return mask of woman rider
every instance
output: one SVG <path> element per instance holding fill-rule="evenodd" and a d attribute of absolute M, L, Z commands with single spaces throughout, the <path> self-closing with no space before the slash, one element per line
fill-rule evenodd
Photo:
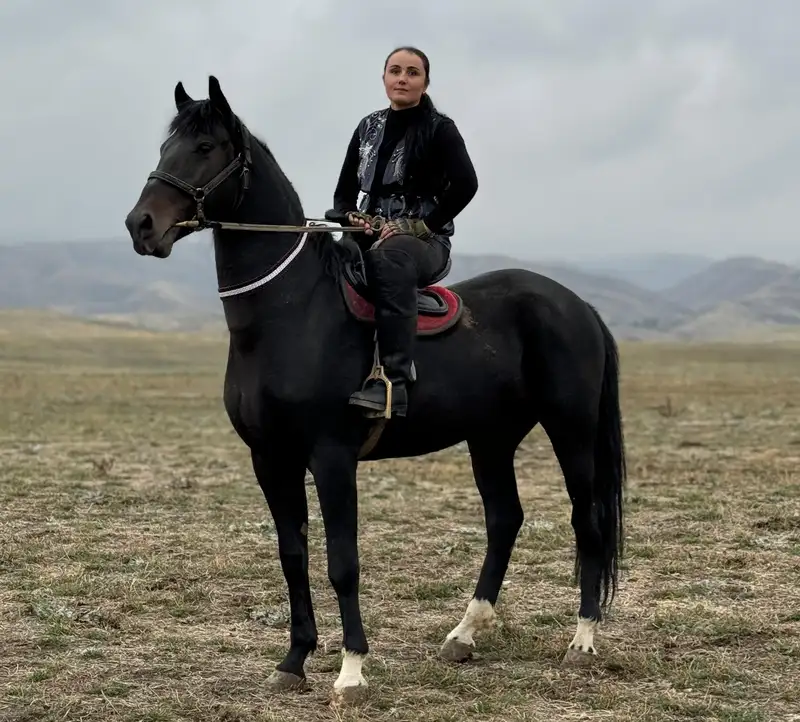
<path fill-rule="evenodd" d="M 478 185 L 475 170 L 455 122 L 437 111 L 427 92 L 430 80 L 430 63 L 424 52 L 411 46 L 395 49 L 386 59 L 383 80 L 390 106 L 367 115 L 359 123 L 351 139 L 334 194 L 334 209 L 347 215 L 350 224 L 366 226 L 365 236 L 375 236 L 370 224 L 374 215 L 388 219 L 376 238 L 365 251 L 365 269 L 375 300 L 378 348 L 384 371 L 392 383 L 392 416 L 406 415 L 409 386 L 413 380 L 412 361 L 417 319 L 417 289 L 428 284 L 444 267 L 450 255 L 453 220 L 475 196 Z M 382 415 L 386 405 L 386 390 L 382 382 L 372 381 L 351 396 L 350 403 L 367 409 L 370 416 Z M 365 194 L 357 204 L 359 191 Z"/>

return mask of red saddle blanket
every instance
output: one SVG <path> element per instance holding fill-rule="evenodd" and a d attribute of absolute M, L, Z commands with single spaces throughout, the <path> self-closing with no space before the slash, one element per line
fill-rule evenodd
<path fill-rule="evenodd" d="M 433 285 L 424 290 L 429 293 L 433 292 L 443 300 L 447 307 L 446 312 L 440 315 L 429 315 L 424 312 L 418 313 L 417 324 L 417 335 L 435 335 L 441 333 L 455 325 L 461 317 L 463 310 L 463 302 L 458 294 L 443 286 Z M 375 323 L 375 309 L 373 304 L 364 298 L 348 283 L 344 282 L 345 297 L 349 311 L 360 321 L 367 323 Z"/>

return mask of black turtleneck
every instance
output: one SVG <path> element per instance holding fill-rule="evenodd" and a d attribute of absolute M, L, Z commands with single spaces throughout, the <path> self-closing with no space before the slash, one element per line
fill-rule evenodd
<path fill-rule="evenodd" d="M 440 196 L 438 205 L 423 219 L 432 231 L 437 232 L 462 211 L 475 195 L 478 185 L 476 174 L 463 139 L 454 122 L 445 116 L 438 124 L 428 150 L 431 165 L 449 181 L 449 186 Z M 423 110 L 419 105 L 409 109 L 389 110 L 382 141 L 379 149 L 372 186 L 369 192 L 372 198 L 402 190 L 399 188 L 384 188 L 383 180 L 386 164 L 398 142 L 403 136 L 411 123 L 418 119 Z M 342 213 L 356 210 L 359 187 L 357 171 L 360 160 L 358 130 L 356 128 L 350 141 L 334 194 L 334 208 Z"/>

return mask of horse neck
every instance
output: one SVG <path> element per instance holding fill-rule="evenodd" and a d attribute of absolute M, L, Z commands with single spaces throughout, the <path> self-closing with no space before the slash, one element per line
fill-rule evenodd
<path fill-rule="evenodd" d="M 253 334 L 261 335 L 261 323 L 278 313 L 287 318 L 307 312 L 310 295 L 318 288 L 325 275 L 322 260 L 313 247 L 310 239 L 306 238 L 303 246 L 278 276 L 254 290 L 222 299 L 229 330 L 234 337 L 245 337 L 249 346 Z M 214 229 L 214 246 L 219 290 L 242 287 L 262 279 L 278 267 L 296 247 L 303 234 L 298 232 L 263 232 Z M 278 170 L 265 161 L 251 171 L 251 185 L 235 214 L 221 220 L 245 223 L 279 225 L 304 225 L 305 216 L 298 202 L 290 196 L 291 192 Z"/>
<path fill-rule="evenodd" d="M 258 232 L 239 230 L 214 230 L 215 256 L 219 289 L 239 286 L 268 273 L 271 267 L 277 264 L 297 239 L 297 233 Z M 238 207 L 233 211 L 228 211 L 228 217 L 215 220 L 257 224 L 282 225 L 302 225 L 305 219 L 302 208 L 286 196 L 286 184 L 279 170 L 261 154 L 260 162 L 251 171 L 251 184 Z"/>

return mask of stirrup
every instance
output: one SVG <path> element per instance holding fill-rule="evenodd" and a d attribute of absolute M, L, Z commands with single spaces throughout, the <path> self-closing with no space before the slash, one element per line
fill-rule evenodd
<path fill-rule="evenodd" d="M 384 384 L 386 391 L 386 398 L 385 407 L 383 413 L 379 415 L 374 412 L 371 415 L 372 418 L 381 418 L 390 419 L 392 410 L 392 394 L 393 384 L 386 374 L 384 367 L 380 362 L 379 350 L 377 340 L 377 332 L 375 338 L 373 366 L 372 370 L 363 383 L 361 390 L 365 390 L 371 381 L 376 381 Z"/>
<path fill-rule="evenodd" d="M 382 410 L 352 402 L 352 396 L 349 404 L 362 407 L 367 418 L 389 420 L 392 416 L 393 392 L 393 383 L 385 372 L 385 368 L 381 362 L 376 330 L 374 337 L 374 350 L 372 370 L 362 384 L 360 391 L 365 392 L 372 381 L 383 384 L 386 392 L 385 397 L 385 404 Z M 408 386 L 416 382 L 417 378 L 415 361 L 411 360 L 409 377 L 406 384 Z"/>

